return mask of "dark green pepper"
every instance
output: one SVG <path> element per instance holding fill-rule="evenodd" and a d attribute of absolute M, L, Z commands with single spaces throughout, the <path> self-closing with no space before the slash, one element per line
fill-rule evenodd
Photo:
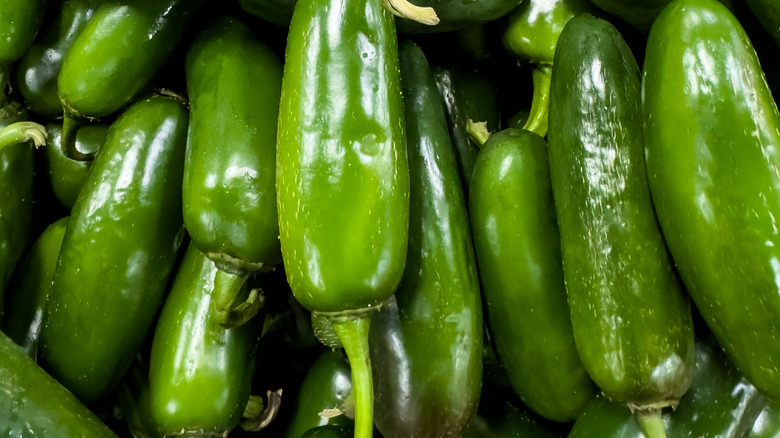
<path fill-rule="evenodd" d="M 778 45 L 780 47 L 780 4 L 775 0 L 745 0 L 748 5 L 764 27 Z"/>
<path fill-rule="evenodd" d="M 564 273 L 576 345 L 586 370 L 607 397 L 631 406 L 649 438 L 663 435 L 660 408 L 675 405 L 688 388 L 694 371 L 694 337 L 690 304 L 677 278 L 653 208 L 644 161 L 642 128 L 640 71 L 629 48 L 617 30 L 606 21 L 584 14 L 572 19 L 561 34 L 555 54 L 550 106 L 549 157 L 553 191 L 561 237 Z"/>
<path fill-rule="evenodd" d="M 33 191 L 33 181 L 34 163 L 32 146 L 28 143 L 23 144 L 15 144 L 0 151 L 0 320 L 3 314 L 4 291 L 10 282 L 14 271 L 18 262 L 32 239 Z M 21 105 L 15 102 L 10 102 L 0 108 L 0 129 L 27 119 L 27 112 Z"/>
<path fill-rule="evenodd" d="M 111 125 L 105 144 L 96 158 L 73 208 L 60 253 L 41 334 L 40 358 L 51 374 L 84 401 L 91 404 L 109 392 L 128 368 L 149 329 L 164 292 L 184 235 L 181 200 L 181 188 L 188 115 L 184 104 L 176 97 L 156 95 L 133 104 Z"/>
<path fill-rule="evenodd" d="M 152 418 L 164 434 L 224 436 L 239 423 L 249 399 L 254 368 L 255 352 L 260 323 L 259 318 L 234 329 L 225 329 L 210 311 L 218 283 L 216 279 L 219 271 L 214 262 L 191 243 L 185 253 L 157 322 L 150 358 L 149 389 Z"/>
<path fill-rule="evenodd" d="M 287 438 L 300 438 L 306 431 L 319 426 L 326 426 L 353 427 L 354 421 L 348 416 L 353 416 L 351 401 L 352 387 L 351 372 L 349 364 L 342 353 L 329 349 L 322 353 L 312 365 L 305 377 L 295 400 L 294 412 L 284 435 Z"/>
<path fill-rule="evenodd" d="M 644 67 L 643 94 L 644 132 L 648 174 L 655 207 L 668 245 L 688 292 L 707 323 L 737 368 L 764 394 L 780 401 L 780 345 L 776 340 L 780 335 L 780 285 L 777 280 L 780 239 L 775 230 L 775 221 L 780 213 L 780 159 L 774 145 L 780 144 L 780 114 L 770 92 L 755 53 L 742 27 L 728 9 L 714 0 L 674 1 L 659 17 L 650 33 Z"/>
<path fill-rule="evenodd" d="M 437 86 L 445 106 L 451 138 L 463 186 L 464 193 L 468 199 L 468 190 L 479 147 L 471 140 L 467 131 L 468 122 L 486 122 L 486 128 L 491 132 L 498 131 L 500 123 L 500 113 L 495 88 L 491 82 L 484 76 L 470 68 L 463 66 L 434 67 L 434 74 Z"/>
<path fill-rule="evenodd" d="M 0 7 L 0 105 L 7 105 L 5 89 L 9 80 L 11 64 L 20 59 L 26 52 L 32 43 L 45 16 L 47 0 L 5 0 Z"/>
<path fill-rule="evenodd" d="M 690 389 L 682 399 L 676 410 L 664 414 L 669 438 L 705 437 L 710 438 L 739 438 L 746 437 L 765 404 L 765 398 L 731 365 L 712 336 L 706 336 L 696 341 L 696 370 Z M 644 438 L 639 426 L 626 406 L 599 397 L 590 403 L 573 427 L 569 438 Z"/>
<path fill-rule="evenodd" d="M 525 404 L 539 414 L 554 421 L 573 421 L 594 395 L 595 389 L 578 355 L 572 330 L 561 259 L 560 241 L 552 195 L 546 144 L 542 138 L 533 133 L 515 128 L 511 128 L 492 135 L 480 152 L 474 171 L 470 192 L 470 216 L 489 322 L 499 358 L 513 386 Z"/>
<path fill-rule="evenodd" d="M 277 141 L 277 197 L 282 251 L 288 281 L 296 298 L 303 306 L 331 323 L 351 362 L 356 410 L 356 437 L 369 438 L 373 432 L 373 388 L 368 348 L 370 313 L 393 294 L 402 276 L 406 258 L 409 208 L 409 182 L 395 29 L 392 15 L 376 0 L 312 0 L 297 3 L 288 35 Z"/>
<path fill-rule="evenodd" d="M 374 374 L 376 426 L 385 438 L 457 436 L 477 409 L 482 373 L 482 320 L 481 297 L 466 204 L 442 104 L 431 69 L 421 49 L 411 41 L 401 43 L 399 54 L 404 102 L 410 179 L 409 245 L 403 277 L 395 295 L 397 302 L 385 305 L 374 318 L 371 334 L 371 355 Z"/>
<path fill-rule="evenodd" d="M 527 60 L 535 66 L 532 72 L 534 91 L 530 114 L 524 128 L 543 137 L 547 135 L 550 85 L 555 48 L 561 32 L 568 21 L 580 13 L 591 12 L 593 8 L 588 0 L 526 0 L 510 13 L 502 37 L 503 45 L 514 55 L 521 59 Z"/>
<path fill-rule="evenodd" d="M 163 438 L 164 434 L 160 431 L 152 418 L 150 403 L 149 378 L 149 365 L 139 352 L 134 359 L 130 369 L 123 378 L 116 392 L 116 396 L 129 433 L 134 438 Z"/>
<path fill-rule="evenodd" d="M 286 27 L 289 26 L 295 6 L 297 0 L 238 0 L 238 2 L 245 11 L 277 25 Z"/>
<path fill-rule="evenodd" d="M 60 384 L 35 364 L 25 351 L 4 334 L 0 332 L 0 355 L 3 359 L 0 364 L 0 435 L 11 437 L 23 437 L 70 438 L 74 437 L 95 438 L 115 437 L 112 431 Z"/>
<path fill-rule="evenodd" d="M 50 225 L 38 238 L 27 253 L 16 274 L 14 281 L 9 289 L 8 306 L 8 313 L 3 322 L 3 331 L 13 340 L 24 349 L 29 356 L 36 359 L 41 324 L 53 277 L 60 249 L 69 217 L 65 217 Z"/>
<path fill-rule="evenodd" d="M 75 150 L 74 138 L 81 119 L 86 118 L 92 119 L 110 115 L 122 108 L 140 93 L 160 67 L 167 61 L 203 0 L 113 0 L 102 4 L 73 43 L 64 59 L 58 79 L 59 94 L 64 111 L 63 144 L 67 156 L 77 159 L 88 159 L 89 155 Z"/>
<path fill-rule="evenodd" d="M 252 314 L 236 315 L 238 322 L 232 322 L 231 312 L 240 305 L 235 299 L 249 275 L 262 268 L 272 267 L 281 260 L 275 188 L 276 134 L 283 65 L 272 51 L 253 36 L 249 27 L 230 17 L 222 17 L 202 32 L 189 49 L 186 64 L 187 85 L 191 108 L 187 150 L 185 158 L 183 196 L 185 226 L 195 245 L 223 271 L 219 276 L 224 287 L 215 290 L 214 303 L 218 320 L 225 325 L 238 324 Z"/>
<path fill-rule="evenodd" d="M 25 102 L 26 107 L 33 112 L 51 118 L 62 116 L 62 108 L 58 94 L 57 81 L 62 65 L 63 60 L 74 41 L 84 28 L 101 2 L 101 0 L 67 0 L 58 5 L 57 21 L 50 27 L 44 36 L 29 48 L 16 67 L 15 84 Z"/>
<path fill-rule="evenodd" d="M 517 397 L 513 392 L 491 387 L 483 387 L 478 411 L 463 431 L 463 438 L 494 438 L 498 437 L 535 438 L 552 438 L 561 436 L 558 430 L 545 420 L 537 416 L 517 401 Z"/>
<path fill-rule="evenodd" d="M 332 425 L 328 425 L 326 426 L 321 426 L 308 430 L 307 432 L 300 436 L 300 438 L 348 438 L 353 436 L 354 430 L 352 426 Z"/>
<path fill-rule="evenodd" d="M 502 17 L 520 4 L 522 0 L 482 0 L 478 1 L 468 0 L 412 0 L 414 4 L 423 7 L 432 7 L 440 21 L 436 26 L 430 26 L 407 19 L 398 19 L 398 26 L 399 32 L 406 33 L 437 32 L 443 32 L 460 29 L 476 24 L 489 22 Z"/>
<path fill-rule="evenodd" d="M 49 135 L 45 152 L 45 161 L 52 190 L 56 197 L 64 207 L 70 210 L 73 206 L 90 169 L 92 164 L 92 160 L 75 160 L 68 157 L 63 149 L 61 125 L 51 123 L 46 126 Z M 109 126 L 105 124 L 91 124 L 79 127 L 76 137 L 76 149 L 81 153 L 92 156 L 96 154 L 105 141 Z"/>

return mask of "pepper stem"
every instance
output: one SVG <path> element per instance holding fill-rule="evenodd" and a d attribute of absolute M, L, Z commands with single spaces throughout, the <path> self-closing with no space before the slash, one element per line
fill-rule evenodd
<path fill-rule="evenodd" d="M 429 26 L 437 25 L 440 21 L 434 9 L 430 7 L 421 7 L 413 4 L 406 0 L 381 0 L 384 7 L 396 16 L 409 19 Z"/>
<path fill-rule="evenodd" d="M 532 77 L 534 89 L 531 108 L 529 117 L 523 129 L 533 132 L 543 138 L 547 135 L 548 127 L 549 98 L 551 85 L 552 65 L 537 65 L 532 72 Z"/>
<path fill-rule="evenodd" d="M 234 273 L 218 269 L 215 275 L 212 301 L 216 321 L 226 328 L 237 328 L 250 320 L 261 310 L 265 303 L 265 299 L 260 289 L 253 289 L 245 300 L 244 286 L 248 279 L 248 274 L 240 272 Z"/>
<path fill-rule="evenodd" d="M 372 372 L 369 353 L 369 339 L 370 317 L 365 315 L 361 317 L 350 316 L 333 318 L 333 327 L 344 348 L 350 363 L 355 404 L 355 438 L 371 438 L 373 434 L 373 391 Z"/>
<path fill-rule="evenodd" d="M 491 134 L 488 129 L 486 121 L 482 122 L 475 122 L 470 119 L 468 119 L 466 127 L 466 131 L 469 136 L 474 143 L 480 148 L 482 148 L 488 139 Z"/>
<path fill-rule="evenodd" d="M 648 438 L 667 438 L 663 421 L 661 415 L 661 409 L 658 408 L 648 410 L 635 412 L 635 417 L 644 435 Z"/>
<path fill-rule="evenodd" d="M 46 139 L 48 134 L 44 126 L 33 122 L 17 122 L 0 129 L 0 151 L 7 147 L 32 140 L 37 148 L 46 144 Z"/>
<path fill-rule="evenodd" d="M 77 118 L 65 111 L 64 113 L 63 124 L 61 134 L 61 147 L 66 156 L 71 159 L 77 161 L 90 161 L 94 158 L 94 154 L 85 154 L 79 151 L 76 146 L 76 138 L 78 130 L 85 122 L 82 118 Z"/>

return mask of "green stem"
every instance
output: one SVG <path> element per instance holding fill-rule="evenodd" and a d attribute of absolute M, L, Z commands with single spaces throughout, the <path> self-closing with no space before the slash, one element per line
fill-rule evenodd
<path fill-rule="evenodd" d="M 351 366 L 353 396 L 355 403 L 355 438 L 371 438 L 373 434 L 373 391 L 372 372 L 369 353 L 369 340 L 370 316 L 357 317 L 347 316 L 345 317 L 335 317 L 333 321 L 333 328 L 344 347 Z"/>
<path fill-rule="evenodd" d="M 66 156 L 71 159 L 77 161 L 90 161 L 94 159 L 94 154 L 85 154 L 78 150 L 76 146 L 76 138 L 78 130 L 85 122 L 85 120 L 73 116 L 66 111 L 64 111 L 63 125 L 61 133 L 61 147 Z"/>
<path fill-rule="evenodd" d="M 661 409 L 652 409 L 648 410 L 635 412 L 635 417 L 640 426 L 641 429 L 646 438 L 666 438 L 667 436 L 661 414 Z"/>
<path fill-rule="evenodd" d="M 259 289 L 254 289 L 247 295 L 244 286 L 248 279 L 248 274 L 240 272 L 234 273 L 218 269 L 215 275 L 212 301 L 216 319 L 224 328 L 234 328 L 242 325 L 254 317 L 264 305 L 264 297 Z"/>
<path fill-rule="evenodd" d="M 550 96 L 552 65 L 538 65 L 532 72 L 532 77 L 534 89 L 530 115 L 523 129 L 533 132 L 542 137 L 546 136 L 548 129 L 549 95 Z"/>
<path fill-rule="evenodd" d="M 482 148 L 488 139 L 491 134 L 488 129 L 486 121 L 480 122 L 475 122 L 470 119 L 468 119 L 466 127 L 466 131 L 469 136 L 474 143 L 480 148 Z"/>
<path fill-rule="evenodd" d="M 0 151 L 7 147 L 32 140 L 37 148 L 46 144 L 46 139 L 48 135 L 45 127 L 37 123 L 31 122 L 17 122 L 0 129 Z"/>

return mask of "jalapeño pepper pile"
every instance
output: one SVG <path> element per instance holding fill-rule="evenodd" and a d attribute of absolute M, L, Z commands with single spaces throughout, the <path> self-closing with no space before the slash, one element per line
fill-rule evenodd
<path fill-rule="evenodd" d="M 0 9 L 0 435 L 15 437 L 418 437 L 779 438 L 780 426 L 780 112 L 773 94 L 780 93 L 780 1 L 766 0 L 230 0 L 5 0 Z"/>

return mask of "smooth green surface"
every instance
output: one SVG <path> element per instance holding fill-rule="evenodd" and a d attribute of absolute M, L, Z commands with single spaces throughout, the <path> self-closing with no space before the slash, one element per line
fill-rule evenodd
<path fill-rule="evenodd" d="M 8 305 L 7 314 L 3 321 L 3 332 L 24 349 L 25 353 L 34 359 L 36 358 L 41 325 L 60 249 L 69 218 L 65 217 L 48 226 L 32 245 L 20 265 L 13 282 L 8 290 Z"/>
<path fill-rule="evenodd" d="M 465 195 L 468 199 L 468 189 L 479 148 L 469 137 L 466 128 L 469 120 L 476 122 L 487 122 L 487 127 L 490 132 L 495 132 L 499 129 L 500 121 L 500 114 L 495 87 L 485 76 L 474 70 L 465 66 L 438 66 L 433 68 L 435 80 L 445 107 L 450 134 Z"/>
<path fill-rule="evenodd" d="M 233 429 L 241 418 L 249 398 L 254 370 L 255 353 L 260 319 L 256 318 L 236 329 L 225 329 L 215 319 L 210 309 L 218 267 L 191 242 L 179 267 L 155 328 L 150 360 L 149 389 L 152 418 L 162 432 L 169 434 L 197 433 L 208 436 L 222 436 Z"/>
<path fill-rule="evenodd" d="M 373 317 L 371 338 L 376 407 L 375 424 L 385 438 L 456 436 L 462 429 L 477 409 L 482 375 L 482 305 L 476 263 L 472 246 L 466 205 L 446 122 L 446 117 L 431 69 L 421 49 L 410 40 L 400 45 L 399 54 L 404 101 L 410 178 L 410 210 L 409 245 L 404 275 L 396 292 L 397 306 L 386 305 Z"/>
<path fill-rule="evenodd" d="M 663 9 L 672 0 L 590 0 L 596 5 L 603 10 L 624 20 L 641 31 L 646 32 L 649 30 L 653 22 Z"/>
<path fill-rule="evenodd" d="M 749 438 L 780 438 L 780 409 L 774 404 L 767 403 L 764 409 L 760 413 L 755 422 L 750 432 L 747 436 Z"/>
<path fill-rule="evenodd" d="M 38 367 L 25 351 L 4 334 L 0 332 L 0 395 L 0 434 L 9 437 L 28 437 L 63 438 L 82 437 L 86 438 L 97 437 L 112 437 L 116 436 L 101 421 L 60 384 Z"/>
<path fill-rule="evenodd" d="M 68 209 L 72 208 L 89 172 L 93 161 L 77 161 L 66 156 L 62 143 L 62 125 L 50 123 L 45 126 L 49 135 L 45 149 L 46 164 L 53 193 L 63 206 Z M 76 137 L 76 149 L 84 153 L 96 154 L 104 143 L 110 125 L 103 124 L 83 125 L 78 131 Z"/>
<path fill-rule="evenodd" d="M 74 41 L 84 28 L 102 0 L 67 0 L 58 5 L 58 16 L 42 37 L 33 44 L 26 52 L 16 67 L 15 74 L 15 84 L 24 101 L 27 108 L 32 112 L 48 117 L 55 117 L 62 116 L 62 107 L 58 94 L 57 79 L 61 69 L 63 60 Z"/>
<path fill-rule="evenodd" d="M 32 43 L 44 18 L 47 0 L 1 0 L 0 5 L 0 50 L 0 65 L 7 65 L 16 61 L 23 56 Z M 6 85 L 4 81 L 0 86 L 4 89 Z"/>
<path fill-rule="evenodd" d="M 669 248 L 689 294 L 707 323 L 738 369 L 760 390 L 773 399 L 780 400 L 780 329 L 780 285 L 777 281 L 780 238 L 776 230 L 776 219 L 780 214 L 780 156 L 775 145 L 780 144 L 780 114 L 766 83 L 754 51 L 740 24 L 725 7 L 713 0 L 674 1 L 661 15 L 651 31 L 648 42 L 643 81 L 645 135 L 648 176 L 655 206 Z"/>
<path fill-rule="evenodd" d="M 476 163 L 470 190 L 470 215 L 487 314 L 498 356 L 514 388 L 525 404 L 542 416 L 557 421 L 573 421 L 595 394 L 595 388 L 579 358 L 572 330 L 561 258 L 560 240 L 553 201 L 546 144 L 543 139 L 532 133 L 515 128 L 511 128 L 492 135 L 482 149 Z"/>
<path fill-rule="evenodd" d="M 690 304 L 675 274 L 652 204 L 644 162 L 640 92 L 640 72 L 630 50 L 616 29 L 607 22 L 588 15 L 580 15 L 569 22 L 560 37 L 554 62 L 550 111 L 549 157 L 553 192 L 560 231 L 564 273 L 575 340 L 579 354 L 589 375 L 607 396 L 618 401 L 641 406 L 651 404 L 669 405 L 677 401 L 688 390 L 694 369 L 694 337 Z"/>
<path fill-rule="evenodd" d="M 17 263 L 32 239 L 33 189 L 33 150 L 32 141 L 8 147 L 0 152 L 0 319 L 2 319 L 4 298 L 4 290 L 10 282 Z M 12 102 L 0 107 L 0 128 L 22 121 L 27 120 L 27 111 L 17 102 Z"/>
<path fill-rule="evenodd" d="M 110 0 L 102 4 L 73 43 L 64 59 L 58 79 L 59 96 L 66 114 L 75 117 L 100 117 L 112 114 L 130 102 L 147 84 L 160 67 L 167 61 L 203 0 Z"/>
<path fill-rule="evenodd" d="M 134 359 L 130 369 L 123 378 L 116 392 L 116 397 L 128 430 L 133 438 L 163 438 L 163 434 L 159 429 L 152 418 L 150 404 L 149 379 L 149 368 L 148 363 L 139 352 Z"/>
<path fill-rule="evenodd" d="M 520 4 L 522 0 L 482 0 L 478 1 L 470 0 L 410 0 L 413 4 L 423 7 L 432 7 L 436 12 L 440 22 L 434 26 L 429 26 L 407 19 L 397 19 L 398 32 L 407 33 L 436 32 L 442 32 L 460 29 L 477 24 L 495 20 L 505 15 Z"/>
<path fill-rule="evenodd" d="M 321 354 L 311 366 L 302 383 L 299 391 L 294 401 L 294 411 L 284 436 L 288 438 L 299 438 L 307 431 L 316 427 L 330 425 L 342 427 L 353 427 L 354 421 L 343 414 L 332 417 L 323 417 L 319 414 L 328 409 L 335 409 L 352 415 L 352 390 L 351 371 L 348 362 L 342 353 L 328 349 Z"/>
<path fill-rule="evenodd" d="M 379 305 L 393 293 L 401 279 L 406 257 L 408 222 L 409 184 L 396 40 L 392 16 L 375 0 L 309 0 L 298 3 L 288 37 L 277 143 L 277 190 L 280 237 L 288 282 L 297 300 L 307 309 L 325 312 L 337 312 Z"/>
<path fill-rule="evenodd" d="M 141 345 L 159 306 L 184 235 L 181 213 L 181 186 L 188 114 L 182 102 L 175 98 L 157 95 L 140 101 L 129 108 L 112 124 L 105 144 L 96 158 L 73 208 L 55 272 L 51 294 L 41 335 L 40 357 L 48 371 L 86 403 L 92 403 L 108 393 L 126 370 Z"/>
<path fill-rule="evenodd" d="M 189 49 L 186 65 L 187 85 L 190 107 L 190 122 L 184 172 L 183 197 L 185 226 L 194 243 L 221 268 L 231 271 L 253 271 L 264 265 L 274 265 L 281 261 L 275 187 L 276 136 L 282 75 L 282 64 L 273 52 L 253 36 L 250 28 L 233 18 L 222 17 L 201 33 Z"/>
<path fill-rule="evenodd" d="M 321 426 L 313 428 L 309 430 L 300 437 L 302 438 L 351 438 L 354 432 L 352 426 L 330 425 L 325 426 Z"/>
<path fill-rule="evenodd" d="M 295 6 L 297 0 L 238 0 L 239 5 L 247 12 L 262 18 L 279 26 L 287 27 L 290 23 Z"/>
<path fill-rule="evenodd" d="M 668 438 L 691 438 L 695 437 L 718 438 L 739 438 L 749 436 L 757 438 L 766 435 L 748 435 L 752 429 L 761 431 L 754 424 L 765 405 L 765 398 L 733 367 L 712 337 L 705 337 L 696 341 L 696 371 L 689 391 L 683 396 L 676 410 L 665 410 L 664 419 Z M 639 425 L 626 406 L 599 397 L 591 402 L 575 424 L 569 438 L 643 438 Z"/>
<path fill-rule="evenodd" d="M 516 396 L 513 392 L 487 386 L 483 388 L 478 411 L 472 418 L 463 432 L 463 438 L 552 438 L 561 436 L 550 423 L 537 417 L 518 401 Z"/>

